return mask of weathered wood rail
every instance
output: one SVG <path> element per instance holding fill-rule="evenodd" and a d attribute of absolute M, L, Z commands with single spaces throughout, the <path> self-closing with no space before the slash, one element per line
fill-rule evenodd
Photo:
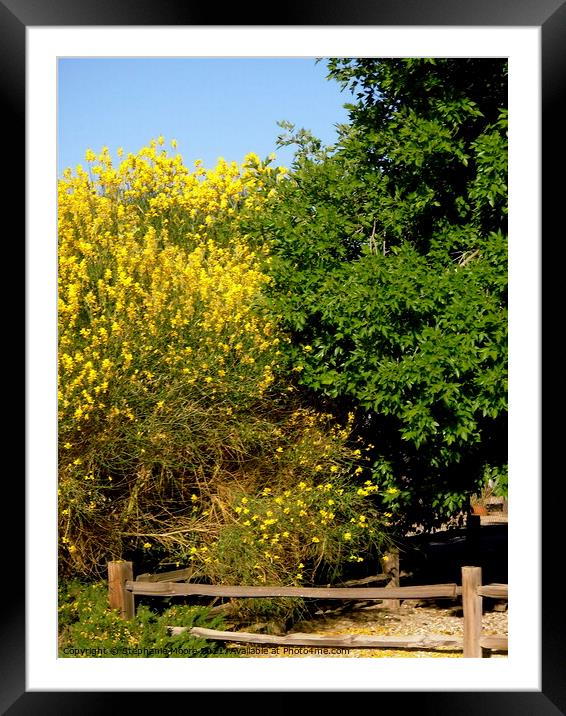
<path fill-rule="evenodd" d="M 231 598 L 259 598 L 295 597 L 328 600 L 374 600 L 389 604 L 408 599 L 462 599 L 464 619 L 463 639 L 436 634 L 410 636 L 386 636 L 356 635 L 322 636 L 310 634 L 294 634 L 285 636 L 212 630 L 196 627 L 191 628 L 191 634 L 209 639 L 242 643 L 329 647 L 463 651 L 463 657 L 478 658 L 490 655 L 491 651 L 508 651 L 507 636 L 491 636 L 482 634 L 483 598 L 508 599 L 508 584 L 481 585 L 481 567 L 462 567 L 462 586 L 453 583 L 429 585 L 372 587 L 295 587 L 273 586 L 227 586 L 173 581 L 185 578 L 187 570 L 179 570 L 161 575 L 141 575 L 134 581 L 132 562 L 120 561 L 108 563 L 109 607 L 119 610 L 123 619 L 135 618 L 135 595 L 163 597 L 180 596 L 205 596 Z M 184 627 L 171 627 L 172 633 L 180 633 Z M 377 575 L 376 581 L 380 581 L 383 575 Z"/>
<path fill-rule="evenodd" d="M 157 596 L 213 596 L 231 598 L 297 597 L 329 600 L 338 599 L 374 600 L 443 598 L 456 599 L 461 593 L 461 588 L 454 584 L 445 584 L 409 587 L 376 588 L 366 587 L 359 588 L 351 587 L 311 587 L 247 586 L 223 586 L 193 583 L 157 582 L 141 582 L 126 580 L 125 589 L 134 595 Z"/>
<path fill-rule="evenodd" d="M 358 648 L 366 649 L 371 648 L 405 650 L 429 650 L 462 651 L 464 647 L 464 642 L 463 638 L 435 634 L 404 636 L 379 636 L 351 634 L 332 636 L 324 636 L 312 634 L 295 633 L 285 636 L 279 636 L 241 632 L 237 632 L 237 640 L 234 632 L 213 630 L 200 627 L 194 627 L 190 629 L 192 635 L 214 640 L 227 641 L 235 641 L 243 643 L 265 644 L 283 646 L 300 646 Z M 483 650 L 507 651 L 507 637 L 487 636 L 480 637 L 480 645 Z M 185 630 L 185 626 L 171 629 L 171 634 L 178 634 Z"/>

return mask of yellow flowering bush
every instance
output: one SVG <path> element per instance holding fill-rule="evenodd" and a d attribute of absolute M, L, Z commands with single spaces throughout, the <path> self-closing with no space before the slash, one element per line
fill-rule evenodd
<path fill-rule="evenodd" d="M 59 484 L 60 563 L 63 574 L 102 574 L 107 560 L 126 556 L 142 567 L 193 563 L 201 578 L 297 583 L 299 573 L 313 577 L 317 568 L 312 555 L 321 554 L 329 565 L 340 559 L 361 559 L 362 542 L 369 546 L 374 537 L 368 528 L 343 522 L 355 513 L 347 506 L 365 496 L 346 491 L 324 495 L 316 491 L 287 517 L 289 491 L 300 500 L 311 494 L 302 484 L 311 486 L 327 475 L 332 484 L 359 456 L 347 446 L 351 422 L 337 427 L 330 416 L 300 405 L 295 389 L 286 378 L 280 348 L 284 339 L 264 304 L 269 248 L 244 232 L 251 216 L 260 211 L 285 174 L 249 154 L 241 165 L 220 161 L 213 170 L 205 170 L 198 161 L 190 171 L 179 154 L 168 154 L 161 138 L 114 164 L 107 149 L 87 153 L 88 169 L 67 170 L 58 186 L 59 276 Z M 237 500 L 244 494 L 259 500 L 256 513 L 261 522 L 247 525 Z M 284 514 L 289 538 L 278 535 L 278 546 L 272 542 Z M 238 535 L 232 556 L 227 546 Z"/>
<path fill-rule="evenodd" d="M 114 166 L 106 148 L 98 156 L 88 151 L 89 170 L 66 171 L 59 184 L 58 207 L 59 259 L 59 379 L 60 511 L 64 565 L 86 572 L 104 555 L 122 553 L 124 534 L 139 515 L 144 499 L 153 519 L 166 522 L 183 504 L 187 490 L 222 466 L 230 472 L 247 451 L 246 436 L 238 432 L 239 416 L 263 398 L 275 380 L 279 357 L 277 331 L 258 304 L 267 277 L 260 271 L 258 251 L 253 251 L 239 229 L 242 217 L 261 206 L 267 188 L 280 174 L 250 154 L 241 166 L 220 161 L 215 169 L 207 172 L 198 164 L 192 172 L 183 165 L 180 155 L 171 156 L 159 146 L 161 138 Z"/>

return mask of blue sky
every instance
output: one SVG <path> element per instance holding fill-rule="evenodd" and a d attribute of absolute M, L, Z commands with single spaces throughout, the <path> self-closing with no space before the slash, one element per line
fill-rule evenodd
<path fill-rule="evenodd" d="M 248 152 L 253 151 L 263 158 L 274 151 L 277 155 L 277 164 L 290 165 L 292 148 L 276 149 L 276 137 L 282 130 L 275 124 L 279 120 L 289 120 L 299 127 L 304 127 L 328 144 L 336 140 L 335 125 L 348 119 L 342 105 L 352 97 L 335 82 L 326 80 L 326 64 L 310 58 L 239 58 L 61 58 L 58 67 L 58 172 L 84 162 L 85 151 L 89 148 L 97 152 L 106 144 L 114 157 L 119 146 L 126 152 L 136 152 L 153 138 L 163 135 L 167 142 L 174 138 L 187 166 L 200 158 L 206 167 L 212 167 L 221 155 L 227 160 L 240 162 Z"/>

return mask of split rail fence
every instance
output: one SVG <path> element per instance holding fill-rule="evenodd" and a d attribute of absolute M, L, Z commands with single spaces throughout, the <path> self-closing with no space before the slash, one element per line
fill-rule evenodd
<path fill-rule="evenodd" d="M 492 652 L 508 652 L 508 638 L 502 635 L 486 635 L 482 633 L 483 598 L 508 599 L 508 584 L 482 585 L 481 567 L 462 566 L 462 586 L 453 583 L 429 585 L 372 587 L 320 587 L 226 586 L 185 582 L 178 581 L 189 578 L 189 569 L 152 575 L 140 575 L 134 581 L 132 561 L 114 561 L 108 563 L 109 608 L 119 610 L 123 619 L 135 618 L 135 596 L 173 597 L 178 596 L 203 596 L 233 598 L 262 598 L 295 597 L 326 600 L 351 600 L 382 601 L 390 604 L 396 600 L 457 599 L 461 597 L 463 609 L 463 638 L 435 634 L 408 636 L 343 635 L 323 636 L 312 634 L 292 634 L 284 636 L 227 631 L 220 631 L 196 627 L 189 629 L 193 635 L 213 640 L 244 643 L 298 646 L 424 650 L 463 651 L 463 656 L 469 658 L 490 657 Z M 172 633 L 183 631 L 185 627 L 172 627 Z"/>

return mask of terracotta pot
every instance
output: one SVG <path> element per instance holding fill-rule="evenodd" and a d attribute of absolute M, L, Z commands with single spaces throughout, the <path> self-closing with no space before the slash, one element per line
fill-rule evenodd
<path fill-rule="evenodd" d="M 488 514 L 487 508 L 485 506 L 481 505 L 475 505 L 473 508 L 473 514 L 477 515 L 484 516 Z"/>

